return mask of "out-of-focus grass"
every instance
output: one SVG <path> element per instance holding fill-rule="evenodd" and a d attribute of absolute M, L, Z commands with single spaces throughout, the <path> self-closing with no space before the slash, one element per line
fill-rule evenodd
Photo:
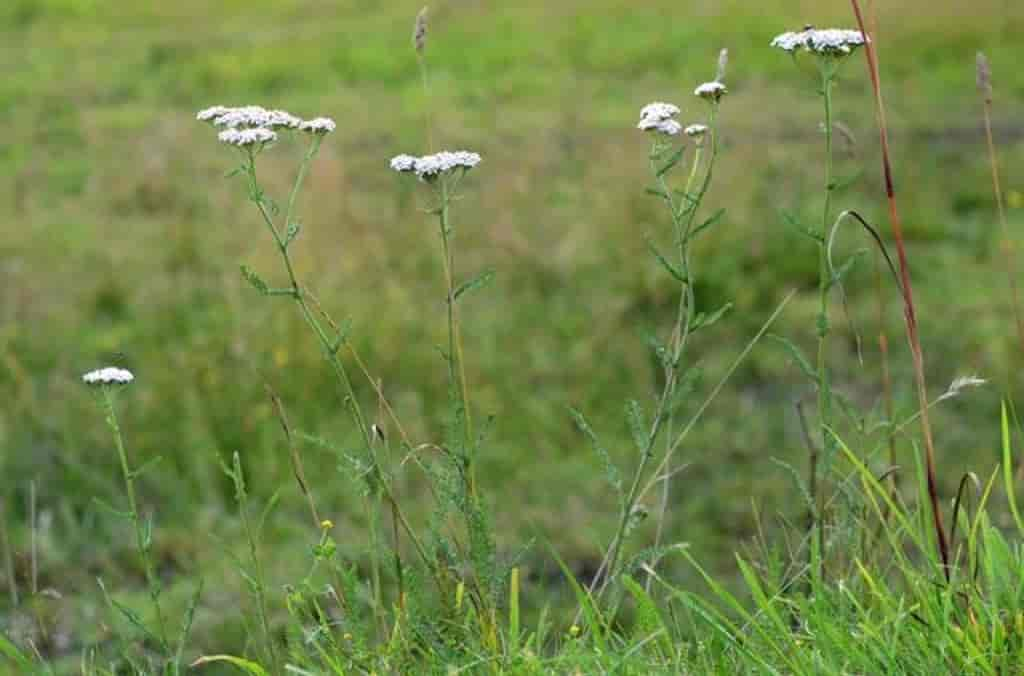
<path fill-rule="evenodd" d="M 157 513 L 159 553 L 174 594 L 176 572 L 203 569 L 212 590 L 200 615 L 210 648 L 241 627 L 216 627 L 216 605 L 232 603 L 233 576 L 210 536 L 236 547 L 241 537 L 217 458 L 240 450 L 258 497 L 285 487 L 267 539 L 272 580 L 283 583 L 303 562 L 286 554 L 307 545 L 283 444 L 262 384 L 279 390 L 296 427 L 344 443 L 351 438 L 335 384 L 290 308 L 256 301 L 236 271 L 241 260 L 260 271 L 277 269 L 238 184 L 222 176 L 234 159 L 192 115 L 205 105 L 257 103 L 336 117 L 340 130 L 324 145 L 301 211 L 305 229 L 295 251 L 301 273 L 335 315 L 351 317 L 354 337 L 415 439 L 434 439 L 444 412 L 444 371 L 436 351 L 444 332 L 442 277 L 435 265 L 436 236 L 412 187 L 386 170 L 390 155 L 425 150 L 424 99 L 409 36 L 416 2 L 196 2 L 153 5 L 89 0 L 15 0 L 0 7 L 1 82 L 0 189 L 0 443 L 7 515 L 22 579 L 27 572 L 26 498 L 30 478 L 39 481 L 41 584 L 59 589 L 69 618 L 95 609 L 95 574 L 123 570 L 118 589 L 140 582 L 127 533 L 93 505 L 92 497 L 114 495 L 115 461 L 101 419 L 77 375 L 118 355 L 138 373 L 121 421 L 136 458 L 164 457 L 142 481 L 145 505 Z M 628 463 L 630 444 L 622 414 L 625 398 L 652 390 L 657 371 L 642 336 L 670 325 L 675 287 L 646 256 L 644 234 L 663 238 L 668 229 L 654 200 L 644 194 L 646 144 L 633 127 L 640 105 L 657 98 L 683 103 L 685 121 L 702 110 L 689 92 L 712 75 L 718 48 L 731 51 L 722 123 L 725 147 L 709 205 L 728 207 L 727 218 L 699 248 L 702 303 L 736 302 L 736 311 L 693 345 L 712 381 L 790 286 L 807 290 L 775 329 L 807 347 L 814 341 L 814 246 L 786 225 L 780 210 L 817 214 L 820 197 L 819 109 L 812 74 L 766 46 L 773 34 L 800 25 L 852 24 L 843 2 L 647 2 L 631 6 L 605 1 L 530 2 L 508 7 L 462 0 L 432 6 L 428 53 L 438 142 L 478 150 L 485 158 L 456 214 L 464 272 L 493 266 L 498 283 L 467 301 L 463 311 L 467 364 L 478 407 L 498 419 L 481 467 L 503 546 L 511 551 L 536 534 L 549 538 L 581 572 L 594 565 L 615 513 L 591 452 L 565 414 L 570 404 L 586 411 L 619 459 Z M 999 447 L 990 420 L 1002 387 L 1017 391 L 1017 366 L 973 83 L 973 52 L 984 48 L 993 63 L 998 143 L 1011 196 L 1011 229 L 1024 225 L 1017 168 L 1024 159 L 1024 78 L 1017 65 L 1024 10 L 1012 2 L 981 0 L 955 9 L 917 0 L 879 8 L 881 56 L 929 369 L 935 393 L 959 373 L 992 377 L 994 386 L 944 406 L 936 415 L 940 465 L 946 487 Z M 691 541 L 698 557 L 730 576 L 733 549 L 754 531 L 753 499 L 770 524 L 776 514 L 799 519 L 801 504 L 790 478 L 771 458 L 803 467 L 804 455 L 792 404 L 809 390 L 782 350 L 766 343 L 755 352 L 687 443 L 667 525 L 671 538 Z M 839 175 L 865 174 L 835 203 L 883 220 L 873 120 L 860 57 L 845 67 L 836 112 L 857 142 L 840 152 Z M 850 317 L 864 339 L 864 363 L 858 363 L 850 326 L 834 344 L 835 385 L 868 411 L 880 391 L 869 265 L 849 279 Z M 365 550 L 354 488 L 328 455 L 311 446 L 302 449 L 350 557 Z M 896 294 L 887 318 L 901 413 L 913 410 Z M 559 574 L 538 551 L 524 592 Z M 290 178 L 270 160 L 268 181 L 280 193 Z M 423 489 L 412 474 L 404 498 L 415 502 Z M 848 233 L 840 244 L 846 253 L 864 244 Z"/>

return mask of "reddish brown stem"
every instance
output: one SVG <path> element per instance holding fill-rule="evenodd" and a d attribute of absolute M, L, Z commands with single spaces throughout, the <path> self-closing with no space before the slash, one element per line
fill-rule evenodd
<path fill-rule="evenodd" d="M 875 100 L 879 129 L 885 187 L 890 221 L 897 250 L 904 305 L 904 313 L 907 336 L 912 355 L 919 403 L 923 439 L 925 444 L 927 484 L 937 542 L 945 576 L 948 582 L 950 577 L 948 543 L 940 509 L 936 478 L 934 445 L 929 417 L 923 354 L 918 331 L 911 281 L 900 216 L 897 207 L 891 167 L 886 120 L 878 69 L 873 44 L 868 33 L 858 0 L 850 0 L 860 29 L 865 39 L 865 54 Z"/>

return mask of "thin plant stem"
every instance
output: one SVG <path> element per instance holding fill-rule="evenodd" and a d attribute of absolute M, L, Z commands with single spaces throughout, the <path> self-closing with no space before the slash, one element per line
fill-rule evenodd
<path fill-rule="evenodd" d="M 257 178 L 254 152 L 248 149 L 243 167 L 248 178 L 250 198 L 255 204 L 273 239 L 287 273 L 290 287 L 285 290 L 299 308 L 301 316 L 317 337 L 325 357 L 342 385 L 347 406 L 357 427 L 365 449 L 373 464 L 375 471 L 380 472 L 380 466 L 372 441 L 371 433 L 346 369 L 338 354 L 339 344 L 330 338 L 314 314 L 307 299 L 307 293 L 297 280 L 289 250 L 290 240 L 278 230 L 269 211 Z M 433 572 L 435 568 L 424 546 L 401 509 L 387 481 L 381 480 L 382 492 L 421 558 Z M 315 134 L 304 156 L 290 194 L 288 210 L 285 215 L 285 223 L 290 225 L 297 194 L 302 184 L 311 162 L 317 154 L 322 138 Z M 337 591 L 339 600 L 344 604 L 343 592 L 340 587 Z"/>
<path fill-rule="evenodd" d="M 669 401 L 674 400 L 678 379 L 678 362 L 681 358 L 695 316 L 696 306 L 694 290 L 695 280 L 694 272 L 690 262 L 689 230 L 693 220 L 691 216 L 686 226 L 681 228 L 677 226 L 675 235 L 678 247 L 679 262 L 687 280 L 682 283 L 676 325 L 673 334 L 673 364 L 666 372 L 666 387 L 670 388 Z M 671 479 L 673 472 L 668 471 L 664 477 L 655 534 L 654 549 L 660 548 L 670 499 Z M 702 138 L 697 143 L 691 168 L 685 187 L 685 194 L 689 197 L 703 158 L 704 143 Z M 665 445 L 667 451 L 671 442 L 675 425 L 675 407 L 670 405 L 668 409 L 668 419 L 666 424 Z M 649 592 L 654 579 L 648 575 L 645 581 L 645 589 Z M 694 205 L 693 212 L 694 216 L 699 202 Z M 716 108 L 712 107 L 712 121 Z"/>
<path fill-rule="evenodd" d="M 433 132 L 432 107 L 431 103 L 432 99 L 429 83 L 427 63 L 425 57 L 422 53 L 418 53 L 417 58 L 421 76 L 421 80 L 425 98 L 425 103 L 423 107 L 427 139 L 428 152 L 433 152 Z"/>
<path fill-rule="evenodd" d="M 822 94 L 824 105 L 825 156 L 824 161 L 824 200 L 821 236 L 818 243 L 819 253 L 819 312 L 817 320 L 818 349 L 817 354 L 818 398 L 821 462 L 813 450 L 810 465 L 809 491 L 815 503 L 813 522 L 816 528 L 816 535 L 810 550 L 812 568 L 819 576 L 823 575 L 824 569 L 823 549 L 825 545 L 824 504 L 824 490 L 821 473 L 823 468 L 828 466 L 833 445 L 831 434 L 832 421 L 831 406 L 831 385 L 829 377 L 827 350 L 830 330 L 829 319 L 829 291 L 832 282 L 826 241 L 829 227 L 833 186 L 833 103 L 832 98 L 835 70 L 831 57 L 822 57 L 819 62 L 822 78 Z"/>
<path fill-rule="evenodd" d="M 1017 332 L 1022 351 L 1024 351 L 1024 320 L 1021 313 L 1019 295 L 1015 272 L 1015 252 L 1006 217 L 997 157 L 992 130 L 991 119 L 992 103 L 991 89 L 989 85 L 982 93 L 983 104 L 982 108 L 987 150 L 991 173 L 994 198 L 996 204 L 1002 239 L 1001 248 L 1012 298 L 1013 310 Z"/>
<path fill-rule="evenodd" d="M 111 387 L 103 386 L 102 391 L 103 400 L 106 411 L 106 420 L 114 438 L 129 504 L 130 517 L 135 531 L 137 549 L 147 582 L 150 598 L 156 616 L 158 635 L 162 650 L 166 655 L 171 656 L 170 646 L 167 639 L 166 624 L 160 602 L 161 584 L 157 578 L 151 556 L 151 545 L 150 536 L 143 524 L 138 506 L 135 485 L 135 473 L 131 470 L 117 417 L 113 393 Z"/>
<path fill-rule="evenodd" d="M 257 535 L 252 526 L 248 511 L 248 496 L 239 453 L 235 452 L 232 459 L 232 466 L 229 473 L 235 485 L 235 497 L 237 501 L 245 535 L 249 550 L 250 564 L 252 568 L 251 585 L 257 601 L 257 609 L 263 633 L 268 657 L 274 671 L 278 671 L 278 662 L 267 607 L 265 575 L 257 544 Z"/>
<path fill-rule="evenodd" d="M 795 290 L 789 292 L 777 306 L 755 335 L 751 338 L 733 361 L 694 414 L 688 420 L 686 424 L 674 439 L 668 451 L 654 471 L 652 476 L 636 496 L 641 500 L 656 484 L 671 463 L 675 453 L 691 432 L 740 365 L 764 336 L 796 294 Z"/>
<path fill-rule="evenodd" d="M 896 466 L 898 459 L 895 433 L 893 427 L 895 411 L 889 357 L 889 349 L 888 338 L 885 326 L 885 320 L 887 304 L 883 286 L 883 278 L 881 260 L 881 254 L 874 249 L 874 269 L 879 347 L 883 402 L 886 419 L 890 425 L 887 435 L 887 440 L 889 455 L 889 463 L 891 467 Z M 892 472 L 889 477 L 890 490 L 894 496 L 898 488 L 898 473 Z"/>
<path fill-rule="evenodd" d="M 7 526 L 7 497 L 5 494 L 0 500 L 0 546 L 2 546 L 5 571 L 7 576 L 8 588 L 12 607 L 16 609 L 19 605 L 19 593 L 15 570 L 11 544 Z"/>
<path fill-rule="evenodd" d="M 452 234 L 450 219 L 451 188 L 447 176 L 443 176 L 438 179 L 439 206 L 438 211 L 439 227 L 442 245 L 443 264 L 447 294 L 446 300 L 448 340 L 448 352 L 447 356 L 450 386 L 460 399 L 461 414 L 465 422 L 465 433 L 467 446 L 469 487 L 471 497 L 475 498 L 477 494 L 476 475 L 476 464 L 472 448 L 473 443 L 472 420 L 464 362 L 456 308 L 454 273 L 454 248 L 451 240 Z"/>
<path fill-rule="evenodd" d="M 717 104 L 712 104 L 709 125 L 711 150 L 705 175 L 697 195 L 691 194 L 692 186 L 701 157 L 698 150 L 686 185 L 685 198 L 688 202 L 678 206 L 662 172 L 658 172 L 657 161 L 659 149 L 657 140 L 651 150 L 651 169 L 671 215 L 683 277 L 676 322 L 671 335 L 670 357 L 665 369 L 666 381 L 656 407 L 655 413 L 640 460 L 625 498 L 615 533 L 598 569 L 589 586 L 589 591 L 603 594 L 614 575 L 634 509 L 639 500 L 642 482 L 654 457 L 654 448 L 663 427 L 671 428 L 673 402 L 678 382 L 678 371 L 695 315 L 694 279 L 690 263 L 690 236 L 697 212 L 709 188 L 717 155 L 717 135 L 715 127 Z M 661 516 L 658 535 L 660 541 L 661 525 L 668 502 L 668 472 L 664 478 Z M 668 445 L 665 455 L 670 455 L 673 449 Z M 665 437 L 670 443 L 670 434 Z"/>
<path fill-rule="evenodd" d="M 889 214 L 898 256 L 904 304 L 904 314 L 907 336 L 912 355 L 921 421 L 922 434 L 925 446 L 927 486 L 931 506 L 936 539 L 946 581 L 950 579 L 948 543 L 940 507 L 936 474 L 934 445 L 928 410 L 927 389 L 924 368 L 924 361 L 916 318 L 910 274 L 900 215 L 897 206 L 891 165 L 885 109 L 882 96 L 878 66 L 873 43 L 867 30 L 858 0 L 851 0 L 852 8 L 865 41 L 864 50 L 875 101 L 881 147 L 883 173 Z"/>

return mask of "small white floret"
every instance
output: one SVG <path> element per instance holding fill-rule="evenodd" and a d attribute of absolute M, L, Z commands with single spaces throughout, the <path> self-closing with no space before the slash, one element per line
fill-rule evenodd
<path fill-rule="evenodd" d="M 695 96 L 714 102 L 718 102 L 728 91 L 727 87 L 722 83 L 717 81 L 706 82 L 698 86 L 694 91 Z"/>
<path fill-rule="evenodd" d="M 680 108 L 673 104 L 662 102 L 653 102 L 644 106 L 641 110 L 640 114 L 641 120 L 664 121 L 676 117 L 680 112 Z"/>
<path fill-rule="evenodd" d="M 670 136 L 674 136 L 680 133 L 682 127 L 680 123 L 672 119 L 658 120 L 650 118 L 644 118 L 637 124 L 637 128 L 643 131 L 650 131 L 659 133 Z"/>
<path fill-rule="evenodd" d="M 114 367 L 107 367 L 85 373 L 82 377 L 83 382 L 91 386 L 127 385 L 134 380 L 134 375 L 126 369 Z"/>
<path fill-rule="evenodd" d="M 211 122 L 216 118 L 226 114 L 230 109 L 221 105 L 210 107 L 202 110 L 197 113 L 196 118 L 198 121 L 207 122 Z"/>
<path fill-rule="evenodd" d="M 691 124 L 684 129 L 684 132 L 687 136 L 696 138 L 704 136 L 708 132 L 708 127 L 703 124 Z"/>
<path fill-rule="evenodd" d="M 302 119 L 284 110 L 273 110 L 266 113 L 266 121 L 263 126 L 274 129 L 299 129 L 303 122 Z"/>
<path fill-rule="evenodd" d="M 415 171 L 418 158 L 407 154 L 401 154 L 392 158 L 390 162 L 391 169 L 400 173 L 407 173 Z"/>
<path fill-rule="evenodd" d="M 809 28 L 802 31 L 784 33 L 777 36 L 771 41 L 771 46 L 790 53 L 804 51 L 822 56 L 844 56 L 850 54 L 855 49 L 865 44 L 864 36 L 859 30 L 841 29 L 819 29 Z"/>
<path fill-rule="evenodd" d="M 460 169 L 467 171 L 478 165 L 482 159 L 479 154 L 467 151 L 441 151 L 437 153 L 416 158 L 413 170 L 420 178 L 426 180 Z"/>
<path fill-rule="evenodd" d="M 243 128 L 252 128 L 268 126 L 271 120 L 270 112 L 259 106 L 244 106 L 246 107 L 230 108 L 221 115 L 217 116 L 213 121 L 214 126 L 232 129 Z"/>
<path fill-rule="evenodd" d="M 277 134 L 269 129 L 258 127 L 256 128 L 232 129 L 226 129 L 218 134 L 218 140 L 223 143 L 238 147 L 242 147 L 261 146 L 273 142 L 277 140 Z"/>
<path fill-rule="evenodd" d="M 318 117 L 313 119 L 302 121 L 299 126 L 299 130 L 315 134 L 325 134 L 334 132 L 336 128 L 336 124 L 333 119 L 325 117 Z"/>

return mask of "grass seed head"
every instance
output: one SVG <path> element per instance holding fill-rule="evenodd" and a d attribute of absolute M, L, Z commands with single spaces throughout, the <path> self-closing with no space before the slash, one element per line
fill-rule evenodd
<path fill-rule="evenodd" d="M 428 7 L 424 6 L 417 15 L 414 23 L 413 40 L 414 47 L 417 53 L 422 56 L 425 49 L 428 27 L 427 19 L 428 11 Z"/>
<path fill-rule="evenodd" d="M 991 73 L 990 66 L 986 56 L 982 52 L 978 52 L 976 58 L 976 77 L 977 87 L 979 91 L 983 96 L 986 102 L 991 102 L 992 96 Z"/>
<path fill-rule="evenodd" d="M 720 82 L 725 79 L 728 63 L 728 49 L 724 48 L 720 50 L 717 64 L 715 80 Z"/>

